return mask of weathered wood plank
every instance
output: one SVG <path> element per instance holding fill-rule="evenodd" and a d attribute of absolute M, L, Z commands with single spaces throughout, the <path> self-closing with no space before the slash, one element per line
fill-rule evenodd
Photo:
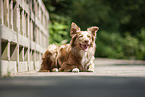
<path fill-rule="evenodd" d="M 49 14 L 45 7 L 45 6 L 42 1 L 43 0 L 38 0 L 38 2 L 43 11 L 46 16 L 46 18 L 47 16 L 49 20 Z"/>
<path fill-rule="evenodd" d="M 35 66 L 35 70 L 38 71 L 40 70 L 41 65 L 41 61 L 36 61 Z"/>
<path fill-rule="evenodd" d="M 47 37 L 49 33 L 48 32 L 45 28 L 45 25 L 44 27 L 35 15 L 35 23 L 43 33 L 44 33 Z"/>
<path fill-rule="evenodd" d="M 19 45 L 26 47 L 28 47 L 28 46 L 30 42 L 30 40 L 26 37 L 20 34 L 18 34 L 18 41 Z"/>
<path fill-rule="evenodd" d="M 8 68 L 8 73 L 12 74 L 16 74 L 17 72 L 17 65 L 16 61 L 9 61 Z"/>
<path fill-rule="evenodd" d="M 10 1 L 9 10 L 9 15 L 10 13 L 9 17 L 9 21 L 10 23 L 9 24 L 11 29 L 13 30 L 13 0 Z"/>
<path fill-rule="evenodd" d="M 23 61 L 25 62 L 19 62 L 18 65 L 18 72 L 24 72 L 28 71 L 27 61 Z"/>
<path fill-rule="evenodd" d="M 26 13 L 29 13 L 29 5 L 25 2 L 23 2 L 24 9 Z"/>
<path fill-rule="evenodd" d="M 38 5 L 37 0 L 34 0 L 34 10 L 35 16 L 38 16 Z"/>
<path fill-rule="evenodd" d="M 5 75 L 12 74 L 16 74 L 17 72 L 17 70 L 16 61 L 13 61 L 1 60 L 1 66 L 2 74 L 0 74 L 4 76 Z"/>
<path fill-rule="evenodd" d="M 32 41 L 31 42 L 30 48 L 33 50 L 37 49 L 36 48 L 36 43 Z"/>
<path fill-rule="evenodd" d="M 24 15 L 22 14 L 24 14 L 24 10 L 23 9 L 20 15 L 20 34 L 23 35 L 23 22 L 24 18 L 23 20 Z"/>
<path fill-rule="evenodd" d="M 4 23 L 8 28 L 9 26 L 9 0 L 4 0 Z"/>
<path fill-rule="evenodd" d="M 41 31 L 39 29 L 39 35 L 40 33 L 39 39 L 39 43 L 41 47 L 43 43 L 42 44 L 42 39 L 43 39 Z"/>
<path fill-rule="evenodd" d="M 33 66 L 33 70 L 35 70 L 35 65 L 36 63 L 37 53 L 35 49 L 32 54 L 32 59 L 34 63 Z"/>
<path fill-rule="evenodd" d="M 29 7 L 32 12 L 32 0 L 28 0 Z"/>
<path fill-rule="evenodd" d="M 3 25 L 0 24 L 1 32 L 1 38 L 7 40 L 11 41 L 12 42 L 17 43 L 17 36 L 16 32 Z"/>
<path fill-rule="evenodd" d="M 10 61 L 10 41 L 8 41 L 8 46 L 7 51 L 8 61 Z"/>
<path fill-rule="evenodd" d="M 13 24 L 14 29 L 17 33 L 18 31 L 18 25 L 17 27 L 18 23 L 18 19 L 17 21 L 18 15 L 18 4 L 16 3 L 14 7 L 13 14 L 13 21 L 15 21 Z"/>
<path fill-rule="evenodd" d="M 31 10 L 30 14 L 32 15 L 30 15 L 32 20 L 35 21 L 34 18 L 35 20 L 34 15 L 34 14 Z"/>
<path fill-rule="evenodd" d="M 23 11 L 24 9 L 26 13 L 29 13 L 29 9 L 28 4 L 25 4 L 27 3 L 23 0 L 16 0 L 17 2 L 20 6 L 21 8 L 22 6 Z"/>
<path fill-rule="evenodd" d="M 34 50 L 30 49 L 30 54 L 29 52 L 30 55 L 30 59 L 29 64 L 28 68 L 29 66 L 29 71 L 35 70 L 34 69 L 34 56 L 33 58 L 34 54 Z"/>
<path fill-rule="evenodd" d="M 29 40 L 29 27 L 30 29 L 29 22 L 29 15 L 27 15 L 26 20 L 26 36 Z"/>
<path fill-rule="evenodd" d="M 39 15 L 38 13 L 39 17 L 38 15 L 39 18 L 40 23 L 41 21 L 41 16 L 42 14 L 40 4 L 39 6 L 38 11 Z"/>
<path fill-rule="evenodd" d="M 34 27 L 33 22 L 31 19 L 30 23 L 31 27 L 30 32 L 30 40 L 33 41 L 33 25 Z"/>
<path fill-rule="evenodd" d="M 33 71 L 34 69 L 34 63 L 35 62 L 31 61 L 29 63 L 29 71 Z"/>
<path fill-rule="evenodd" d="M 1 37 L 2 39 L 9 40 L 11 42 L 17 43 L 18 40 L 20 46 L 21 45 L 27 47 L 28 47 L 28 46 L 30 42 L 30 41 L 27 37 L 23 36 L 20 34 L 18 34 L 16 32 L 10 29 L 5 26 L 0 24 L 1 30 Z M 17 39 L 17 34 L 18 36 L 18 37 Z"/>
<path fill-rule="evenodd" d="M 0 0 L 0 23 L 3 24 L 4 24 L 3 11 L 3 0 Z"/>
<path fill-rule="evenodd" d="M 20 33 L 20 8 L 18 4 L 17 6 L 17 21 L 18 33 Z"/>
<path fill-rule="evenodd" d="M 23 25 L 23 36 L 27 37 L 26 36 L 26 14 L 24 12 L 24 16 Z"/>
<path fill-rule="evenodd" d="M 5 61 L 1 60 L 1 75 L 3 76 L 8 75 L 8 66 L 9 62 L 7 61 Z"/>

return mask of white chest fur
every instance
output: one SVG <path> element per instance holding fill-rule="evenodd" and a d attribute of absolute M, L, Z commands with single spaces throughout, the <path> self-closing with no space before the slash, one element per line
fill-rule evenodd
<path fill-rule="evenodd" d="M 82 58 L 81 63 L 83 67 L 88 63 L 90 58 L 89 57 L 88 52 L 82 51 L 81 49 L 80 54 Z"/>

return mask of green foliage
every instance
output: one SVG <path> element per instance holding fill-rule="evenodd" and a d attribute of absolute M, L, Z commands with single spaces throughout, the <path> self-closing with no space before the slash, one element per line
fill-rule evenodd
<path fill-rule="evenodd" d="M 137 59 L 143 59 L 144 61 L 145 57 L 145 28 L 142 28 L 140 32 L 137 36 L 138 36 L 139 42 L 138 49 L 136 53 L 137 57 Z"/>
<path fill-rule="evenodd" d="M 49 35 L 50 34 L 49 40 L 51 45 L 53 43 L 59 44 L 63 44 L 68 42 L 69 38 L 67 36 L 69 35 L 67 31 L 65 30 L 68 29 L 68 26 L 57 22 L 53 22 L 55 23 L 51 23 L 49 27 L 50 31 Z"/>
<path fill-rule="evenodd" d="M 111 33 L 103 31 L 100 31 L 100 34 L 98 34 L 99 39 L 97 41 L 97 46 L 98 44 L 96 51 L 96 56 L 99 57 L 117 58 L 126 59 L 140 59 L 144 60 L 145 58 L 145 29 L 141 29 L 140 33 L 135 37 L 128 33 L 126 33 L 124 37 L 119 34 L 115 33 Z"/>
<path fill-rule="evenodd" d="M 128 33 L 124 39 L 123 38 L 122 45 L 124 54 L 124 58 L 136 59 L 136 54 L 138 47 L 138 40 L 134 37 L 133 37 L 129 34 Z"/>
<path fill-rule="evenodd" d="M 69 31 L 71 21 L 70 17 L 62 15 L 67 12 L 66 9 L 67 8 L 69 7 L 67 6 L 65 6 L 69 3 L 65 0 L 43 0 L 44 3 L 50 14 L 50 18 L 49 31 L 49 40 L 50 44 L 54 43 L 60 45 L 60 44 L 64 44 L 68 42 L 69 42 L 70 38 L 69 34 L 70 30 Z M 60 9 L 61 11 L 61 12 L 59 11 Z"/>
<path fill-rule="evenodd" d="M 119 35 L 121 34 L 115 33 L 111 33 L 104 31 L 100 31 L 98 34 L 97 44 L 96 55 L 97 57 L 101 57 L 116 58 L 123 58 L 124 55 L 122 46 L 123 42 L 122 44 L 123 38 Z"/>

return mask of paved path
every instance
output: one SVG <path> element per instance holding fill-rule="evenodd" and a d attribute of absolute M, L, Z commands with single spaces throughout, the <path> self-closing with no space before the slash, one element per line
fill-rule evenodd
<path fill-rule="evenodd" d="M 126 76 L 130 77 L 128 76 L 137 77 L 145 77 L 145 61 L 141 61 L 129 60 L 122 60 L 106 59 L 102 59 L 98 58 L 94 61 L 95 65 L 95 72 L 91 73 L 93 72 L 81 72 L 77 73 L 69 72 L 35 72 L 37 71 L 23 73 L 19 73 L 16 75 L 13 76 Z"/>
<path fill-rule="evenodd" d="M 88 72 L 72 73 L 70 72 L 66 73 L 60 72 L 56 73 L 52 72 L 42 73 L 38 72 L 20 73 L 14 76 L 10 77 L 8 77 L 0 78 L 0 97 L 145 97 L 145 68 L 144 61 L 140 61 L 139 60 L 135 66 L 131 61 L 117 60 L 100 59 L 96 59 L 95 62 L 96 63 L 95 67 L 95 71 L 94 73 Z M 119 65 L 121 61 L 122 62 L 121 64 L 125 64 L 123 65 Z M 129 65 L 125 65 L 126 64 L 127 61 Z M 141 64 L 138 63 L 139 62 L 141 62 Z"/>
<path fill-rule="evenodd" d="M 141 77 L 145 77 L 145 61 L 135 60 L 123 60 L 107 59 L 96 59 L 95 62 L 96 66 L 95 64 L 95 73 L 96 75 L 107 76 L 128 76 Z"/>

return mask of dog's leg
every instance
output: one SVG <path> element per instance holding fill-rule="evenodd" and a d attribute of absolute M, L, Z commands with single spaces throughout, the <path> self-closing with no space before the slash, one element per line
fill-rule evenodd
<path fill-rule="evenodd" d="M 64 62 L 59 70 L 63 72 L 71 72 L 75 67 L 76 69 L 76 66 L 69 64 L 66 62 Z"/>
<path fill-rule="evenodd" d="M 89 67 L 87 71 L 90 72 L 94 72 L 94 63 L 91 63 L 89 66 Z"/>
<path fill-rule="evenodd" d="M 90 72 L 94 72 L 94 62 L 93 62 L 95 58 L 93 56 L 90 61 L 90 65 L 88 66 L 88 70 L 86 71 Z"/>
<path fill-rule="evenodd" d="M 39 71 L 40 72 L 50 72 L 50 68 L 49 64 L 53 63 L 51 62 L 53 61 L 49 61 L 49 63 L 47 58 L 44 58 L 42 62 L 41 67 Z"/>

